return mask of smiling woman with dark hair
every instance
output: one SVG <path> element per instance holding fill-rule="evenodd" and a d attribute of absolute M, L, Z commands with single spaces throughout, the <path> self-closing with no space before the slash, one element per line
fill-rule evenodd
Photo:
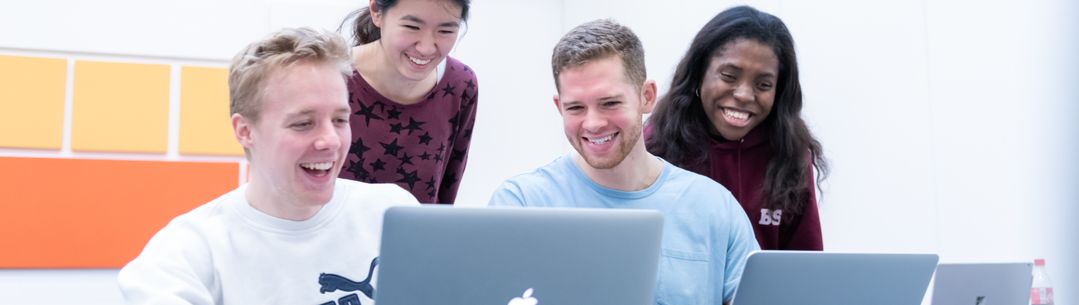
<path fill-rule="evenodd" d="M 370 183 L 394 183 L 410 192 L 423 203 L 454 203 L 465 168 L 476 116 L 479 86 L 476 75 L 470 67 L 450 56 L 469 14 L 471 0 L 370 0 L 368 5 L 347 18 L 354 21 L 354 37 L 356 46 L 352 47 L 352 63 L 355 70 L 348 81 L 349 101 L 353 112 L 350 118 L 352 131 L 351 149 L 340 177 Z"/>
<path fill-rule="evenodd" d="M 738 6 L 719 13 L 699 31 L 675 71 L 670 91 L 658 102 L 646 133 L 646 145 L 650 152 L 684 168 L 712 178 L 729 189 L 742 206 L 753 224 L 756 237 L 762 249 L 823 250 L 823 245 L 814 188 L 814 167 L 820 174 L 820 180 L 828 174 L 820 143 L 812 135 L 801 117 L 802 95 L 792 35 L 779 18 L 747 6 Z"/>

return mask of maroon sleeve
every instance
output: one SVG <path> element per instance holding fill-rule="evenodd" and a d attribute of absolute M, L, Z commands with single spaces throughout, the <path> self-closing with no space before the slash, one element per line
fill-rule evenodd
<path fill-rule="evenodd" d="M 474 74 L 466 67 L 471 79 L 463 95 L 468 96 L 462 102 L 460 111 L 456 119 L 459 120 L 459 127 L 453 139 L 453 143 L 451 149 L 451 157 L 448 163 L 445 171 L 445 175 L 441 181 L 437 202 L 442 203 L 454 203 L 460 183 L 464 173 L 470 148 L 471 137 L 477 111 L 478 93 L 478 83 Z"/>
<path fill-rule="evenodd" d="M 810 181 L 810 186 L 808 202 L 803 208 L 802 212 L 799 216 L 798 223 L 794 225 L 789 233 L 789 244 L 785 245 L 784 250 L 810 250 L 823 251 L 823 242 L 816 196 L 816 185 L 813 176 L 813 167 L 810 165 L 809 177 Z"/>

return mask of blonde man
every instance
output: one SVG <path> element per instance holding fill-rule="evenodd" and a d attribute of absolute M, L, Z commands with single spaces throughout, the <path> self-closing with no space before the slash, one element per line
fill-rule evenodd
<path fill-rule="evenodd" d="M 229 73 L 233 131 L 251 165 L 249 182 L 173 220 L 150 240 L 141 254 L 122 269 L 119 275 L 120 288 L 129 304 L 352 304 L 371 303 L 373 289 L 370 280 L 376 266 L 383 210 L 390 206 L 416 204 L 415 197 L 395 185 L 366 184 L 337 178 L 349 149 L 351 134 L 346 79 L 351 73 L 348 50 L 342 38 L 335 34 L 301 28 L 282 30 L 248 46 L 233 59 Z"/>

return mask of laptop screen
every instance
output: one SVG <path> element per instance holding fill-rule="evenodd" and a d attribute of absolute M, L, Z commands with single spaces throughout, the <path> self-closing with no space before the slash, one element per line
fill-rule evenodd
<path fill-rule="evenodd" d="M 1032 264 L 1028 262 L 1018 262 L 1014 263 L 957 263 L 939 264 L 934 279 L 932 305 L 1025 305 L 1029 303 L 1030 291 L 1032 280 Z"/>
<path fill-rule="evenodd" d="M 394 207 L 386 212 L 375 295 L 376 303 L 382 305 L 412 304 L 471 305 L 478 304 L 586 304 L 603 305 L 652 304 L 663 223 L 662 215 L 654 211 L 605 209 L 507 208 L 475 208 L 424 206 L 420 207 Z"/>
<path fill-rule="evenodd" d="M 754 253 L 748 258 L 741 282 L 732 303 L 736 305 L 765 305 L 780 304 L 825 305 L 868 304 L 881 305 L 917 305 L 921 303 L 939 257 L 934 254 L 835 253 L 808 251 L 762 251 Z"/>

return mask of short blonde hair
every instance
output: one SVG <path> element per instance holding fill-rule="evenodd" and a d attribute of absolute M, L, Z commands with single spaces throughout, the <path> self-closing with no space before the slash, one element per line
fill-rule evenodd
<path fill-rule="evenodd" d="M 249 45 L 233 58 L 229 71 L 230 115 L 238 113 L 253 122 L 257 122 L 260 112 L 262 86 L 268 76 L 274 71 L 298 62 L 309 62 L 331 64 L 339 69 L 345 79 L 351 76 L 352 72 L 348 47 L 344 39 L 338 34 L 327 31 L 319 31 L 305 28 L 285 28 Z"/>

